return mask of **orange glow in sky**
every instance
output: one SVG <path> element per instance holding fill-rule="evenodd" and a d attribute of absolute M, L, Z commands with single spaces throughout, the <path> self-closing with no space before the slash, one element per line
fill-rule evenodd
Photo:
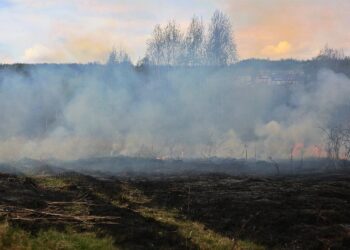
<path fill-rule="evenodd" d="M 176 20 L 184 31 L 190 19 L 194 15 L 201 17 L 207 24 L 210 20 L 211 14 L 218 8 L 230 16 L 233 26 L 239 54 L 241 59 L 252 58 L 268 58 L 272 59 L 289 58 L 306 59 L 317 55 L 318 51 L 327 44 L 331 47 L 344 49 L 346 54 L 350 54 L 350 34 L 347 30 L 350 22 L 350 0 L 344 0 L 181 0 L 177 1 L 163 0 L 132 0 L 128 1 L 96 0 L 52 0 L 48 1 L 36 0 L 1 0 L 0 5 L 0 22 L 7 25 L 0 25 L 0 62 L 81 62 L 104 61 L 106 56 L 113 46 L 125 48 L 135 62 L 145 54 L 147 40 L 156 24 L 163 24 L 170 20 Z"/>

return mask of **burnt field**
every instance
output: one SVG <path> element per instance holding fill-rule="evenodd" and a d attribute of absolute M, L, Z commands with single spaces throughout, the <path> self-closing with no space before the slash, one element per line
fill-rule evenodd
<path fill-rule="evenodd" d="M 130 176 L 101 178 L 70 172 L 53 175 L 19 176 L 8 174 L 0 174 L 0 215 L 3 221 L 14 227 L 20 228 L 34 235 L 43 230 L 53 229 L 61 231 L 72 230 L 79 232 L 95 232 L 100 237 L 112 237 L 116 249 L 337 249 L 350 249 L 350 171 L 341 171 L 294 176 L 272 177 L 255 177 L 200 173 L 189 175 L 165 175 L 148 177 Z"/>
<path fill-rule="evenodd" d="M 203 223 L 207 227 L 223 235 L 236 239 L 248 239 L 258 243 L 269 249 L 273 247 L 291 249 L 326 249 L 330 247 L 336 249 L 349 248 L 348 238 L 350 213 L 349 212 L 349 200 L 350 177 L 349 173 L 335 173 L 333 174 L 321 174 L 314 176 L 309 176 L 274 178 L 238 178 L 220 175 L 202 176 L 149 181 L 140 181 L 136 184 L 144 193 L 152 198 L 153 203 L 163 207 L 176 208 L 183 212 L 189 219 Z"/>

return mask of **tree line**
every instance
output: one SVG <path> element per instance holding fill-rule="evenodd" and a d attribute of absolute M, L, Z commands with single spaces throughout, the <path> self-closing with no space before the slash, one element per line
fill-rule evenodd
<path fill-rule="evenodd" d="M 164 26 L 157 24 L 154 28 L 151 37 L 147 42 L 147 48 L 145 57 L 139 62 L 143 64 L 173 66 L 224 66 L 232 64 L 238 60 L 236 45 L 234 39 L 232 26 L 229 17 L 220 11 L 215 11 L 211 19 L 209 26 L 205 27 L 203 20 L 195 16 L 191 20 L 186 32 L 182 32 L 178 25 L 174 20 L 170 21 Z M 125 52 L 121 51 L 117 51 L 114 49 L 109 56 L 107 63 L 112 64 L 131 63 L 129 58 Z"/>

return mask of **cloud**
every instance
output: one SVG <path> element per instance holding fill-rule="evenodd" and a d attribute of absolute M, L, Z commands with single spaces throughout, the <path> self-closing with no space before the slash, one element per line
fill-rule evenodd
<path fill-rule="evenodd" d="M 23 53 L 22 60 L 29 63 L 52 62 L 58 62 L 62 63 L 69 62 L 80 62 L 84 63 L 98 61 L 103 63 L 106 59 L 108 54 L 113 47 L 121 48 L 127 51 L 131 56 L 135 56 L 139 51 L 138 47 L 144 44 L 145 37 L 143 35 L 133 31 L 138 29 L 141 24 L 136 21 L 130 22 L 126 22 L 107 17 L 81 17 L 85 22 L 71 22 L 71 20 L 64 20 L 56 21 L 50 25 L 50 29 L 48 31 L 48 35 L 43 42 L 35 41 L 30 46 L 25 48 Z M 93 25 L 85 25 L 85 23 L 90 23 Z"/>
<path fill-rule="evenodd" d="M 25 50 L 23 60 L 25 62 L 52 62 L 64 60 L 67 57 L 64 54 L 51 48 L 51 49 L 44 46 L 45 45 L 37 44 L 32 47 Z"/>
<path fill-rule="evenodd" d="M 220 1 L 222 7 L 231 16 L 241 57 L 245 58 L 252 57 L 265 57 L 280 58 L 284 57 L 307 58 L 315 56 L 322 47 L 327 43 L 333 47 L 349 49 L 350 35 L 347 31 L 347 25 L 350 21 L 350 17 L 347 13 L 350 8 L 350 2 L 346 0 L 337 0 L 333 1 L 319 0 L 311 0 L 307 1 L 299 0 L 292 1 L 282 0 L 233 0 L 231 1 Z M 287 52 L 279 55 L 270 45 L 274 45 L 279 41 L 286 41 L 294 46 Z"/>
<path fill-rule="evenodd" d="M 9 8 L 0 9 L 0 22 L 8 24 L 0 26 L 0 40 L 8 45 L 8 54 L 11 54 L 12 62 L 24 61 L 31 62 L 40 62 L 44 59 L 61 63 L 70 60 L 74 62 L 103 61 L 106 53 L 112 46 L 126 48 L 135 62 L 145 54 L 147 40 L 156 24 L 159 23 L 163 24 L 170 19 L 176 19 L 180 24 L 187 23 L 193 14 L 202 15 L 204 19 L 208 19 L 214 8 L 212 1 L 180 0 L 176 2 L 155 0 L 148 1 L 144 0 L 119 1 L 105 0 L 52 0 L 48 1 L 32 0 L 11 0 Z M 82 48 L 78 48 L 80 43 Z M 55 54 L 59 57 L 54 58 Z"/>
<path fill-rule="evenodd" d="M 80 36 L 76 37 L 71 37 L 66 40 L 56 43 L 50 45 L 50 47 L 41 44 L 37 44 L 29 48 L 24 51 L 24 56 L 22 57 L 22 61 L 28 63 L 53 63 L 57 62 L 64 63 L 73 63 L 77 62 L 86 63 L 98 61 L 99 62 L 104 62 L 114 45 L 111 41 L 104 42 L 103 39 L 97 39 L 93 37 L 87 36 Z M 125 49 L 121 46 L 118 46 L 123 49 Z"/>
<path fill-rule="evenodd" d="M 25 52 L 39 44 L 50 50 L 62 50 L 56 53 L 46 51 L 46 59 L 50 54 L 49 61 L 55 61 L 52 57 L 57 54 L 56 62 L 64 60 L 83 61 L 101 61 L 103 56 L 110 47 L 122 44 L 132 54 L 132 58 L 136 60 L 143 56 L 145 52 L 147 39 L 151 33 L 155 24 L 159 23 L 163 24 L 170 19 L 176 20 L 182 28 L 186 27 L 192 15 L 197 15 L 207 22 L 215 9 L 221 9 L 230 15 L 234 29 L 239 52 L 241 58 L 258 57 L 268 57 L 277 59 L 285 57 L 308 58 L 315 56 L 326 43 L 331 47 L 344 48 L 346 53 L 350 53 L 350 33 L 345 31 L 350 20 L 348 13 L 350 6 L 350 1 L 344 0 L 329 1 L 325 0 L 294 1 L 280 0 L 201 0 L 178 1 L 142 0 L 136 1 L 88 0 L 84 1 L 74 0 L 52 0 L 48 1 L 32 0 L 12 0 L 6 2 L 5 8 L 0 8 L 0 22 L 8 24 L 0 26 L 0 40 L 8 46 L 7 54 L 11 55 L 13 62 L 23 60 Z M 286 41 L 292 46 L 285 52 L 280 54 L 277 43 Z M 81 42 L 85 49 L 76 48 L 77 41 Z M 87 52 L 88 47 L 95 51 Z M 78 51 L 72 51 L 74 46 Z"/>
<path fill-rule="evenodd" d="M 278 44 L 274 45 L 269 45 L 263 48 L 261 52 L 262 55 L 266 55 L 267 57 L 271 56 L 272 57 L 279 57 L 287 54 L 291 51 L 292 47 L 290 43 L 286 41 L 280 41 Z"/>

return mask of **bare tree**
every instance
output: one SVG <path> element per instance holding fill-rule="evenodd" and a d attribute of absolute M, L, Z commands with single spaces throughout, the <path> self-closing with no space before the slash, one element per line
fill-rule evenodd
<path fill-rule="evenodd" d="M 116 50 L 113 48 L 108 57 L 107 64 L 110 65 L 115 64 L 116 58 Z"/>
<path fill-rule="evenodd" d="M 348 161 L 350 158 L 350 128 L 349 126 L 345 128 L 342 131 L 342 138 L 343 136 L 342 144 L 344 148 L 344 156 Z"/>
<path fill-rule="evenodd" d="M 125 50 L 121 49 L 118 50 L 118 51 L 114 48 L 113 48 L 109 55 L 107 62 L 107 65 L 124 64 L 131 64 L 131 60 L 129 56 Z"/>
<path fill-rule="evenodd" d="M 184 46 L 183 50 L 184 50 L 182 61 L 183 64 L 190 66 L 195 66 L 202 65 L 204 64 L 205 42 L 205 31 L 203 23 L 203 21 L 196 17 L 193 17 L 190 24 L 185 37 L 183 46 Z"/>
<path fill-rule="evenodd" d="M 340 156 L 342 152 L 343 159 L 349 159 L 350 153 L 350 128 L 347 126 L 342 126 L 338 125 L 336 126 L 331 126 L 330 128 L 326 129 L 321 129 L 325 132 L 326 136 L 326 148 L 327 156 L 333 166 L 334 167 L 338 167 L 341 158 Z"/>
<path fill-rule="evenodd" d="M 338 49 L 330 48 L 327 44 L 320 52 L 318 56 L 317 55 L 316 60 L 330 60 L 334 61 L 335 60 L 341 60 L 345 59 L 345 55 L 343 50 L 342 49 Z"/>
<path fill-rule="evenodd" d="M 294 162 L 294 158 L 292 157 L 294 157 L 293 153 L 294 155 L 294 150 L 295 144 L 293 143 L 289 149 L 289 162 L 292 173 L 295 174 Z"/>
<path fill-rule="evenodd" d="M 232 27 L 229 19 L 226 15 L 219 11 L 216 11 L 213 16 L 209 27 L 208 38 L 205 34 L 205 29 L 202 20 L 194 16 L 184 37 L 175 21 L 169 21 L 164 28 L 160 25 L 156 25 L 153 31 L 152 37 L 148 40 L 148 44 L 146 56 L 152 65 L 185 65 L 192 66 L 201 65 L 224 66 L 236 62 L 238 58 L 236 49 L 236 45 L 234 41 Z"/>
<path fill-rule="evenodd" d="M 147 56 L 146 56 L 152 64 L 156 65 L 160 65 L 163 63 L 164 59 L 164 48 L 165 44 L 164 33 L 160 25 L 156 25 L 153 31 L 152 38 L 148 41 Z"/>
<path fill-rule="evenodd" d="M 327 149 L 328 157 L 334 161 L 337 162 L 339 159 L 340 150 L 342 143 L 342 133 L 340 128 L 338 127 L 333 127 L 329 130 L 327 144 Z"/>
<path fill-rule="evenodd" d="M 271 162 L 275 168 L 276 169 L 276 173 L 279 177 L 280 173 L 280 169 L 279 164 L 271 157 L 273 156 L 269 156 L 268 158 Z"/>
<path fill-rule="evenodd" d="M 175 22 L 176 21 L 170 21 L 166 26 L 164 30 L 164 42 L 165 58 L 164 64 L 167 65 L 176 65 L 179 63 L 179 59 L 182 52 L 181 49 L 182 39 L 182 35 L 180 30 Z"/>
<path fill-rule="evenodd" d="M 152 64 L 157 65 L 175 65 L 179 64 L 180 58 L 181 53 L 182 55 L 182 35 L 180 30 L 175 22 L 176 21 L 169 21 L 164 30 L 160 25 L 156 25 L 153 32 L 152 37 L 148 42 L 147 56 Z"/>
<path fill-rule="evenodd" d="M 210 26 L 209 27 L 209 32 L 206 51 L 207 57 L 207 63 L 210 65 L 219 66 L 223 66 L 228 65 L 237 61 L 237 56 L 236 45 L 234 41 L 232 27 L 229 19 L 226 15 L 219 11 L 215 11 L 212 17 Z"/>

